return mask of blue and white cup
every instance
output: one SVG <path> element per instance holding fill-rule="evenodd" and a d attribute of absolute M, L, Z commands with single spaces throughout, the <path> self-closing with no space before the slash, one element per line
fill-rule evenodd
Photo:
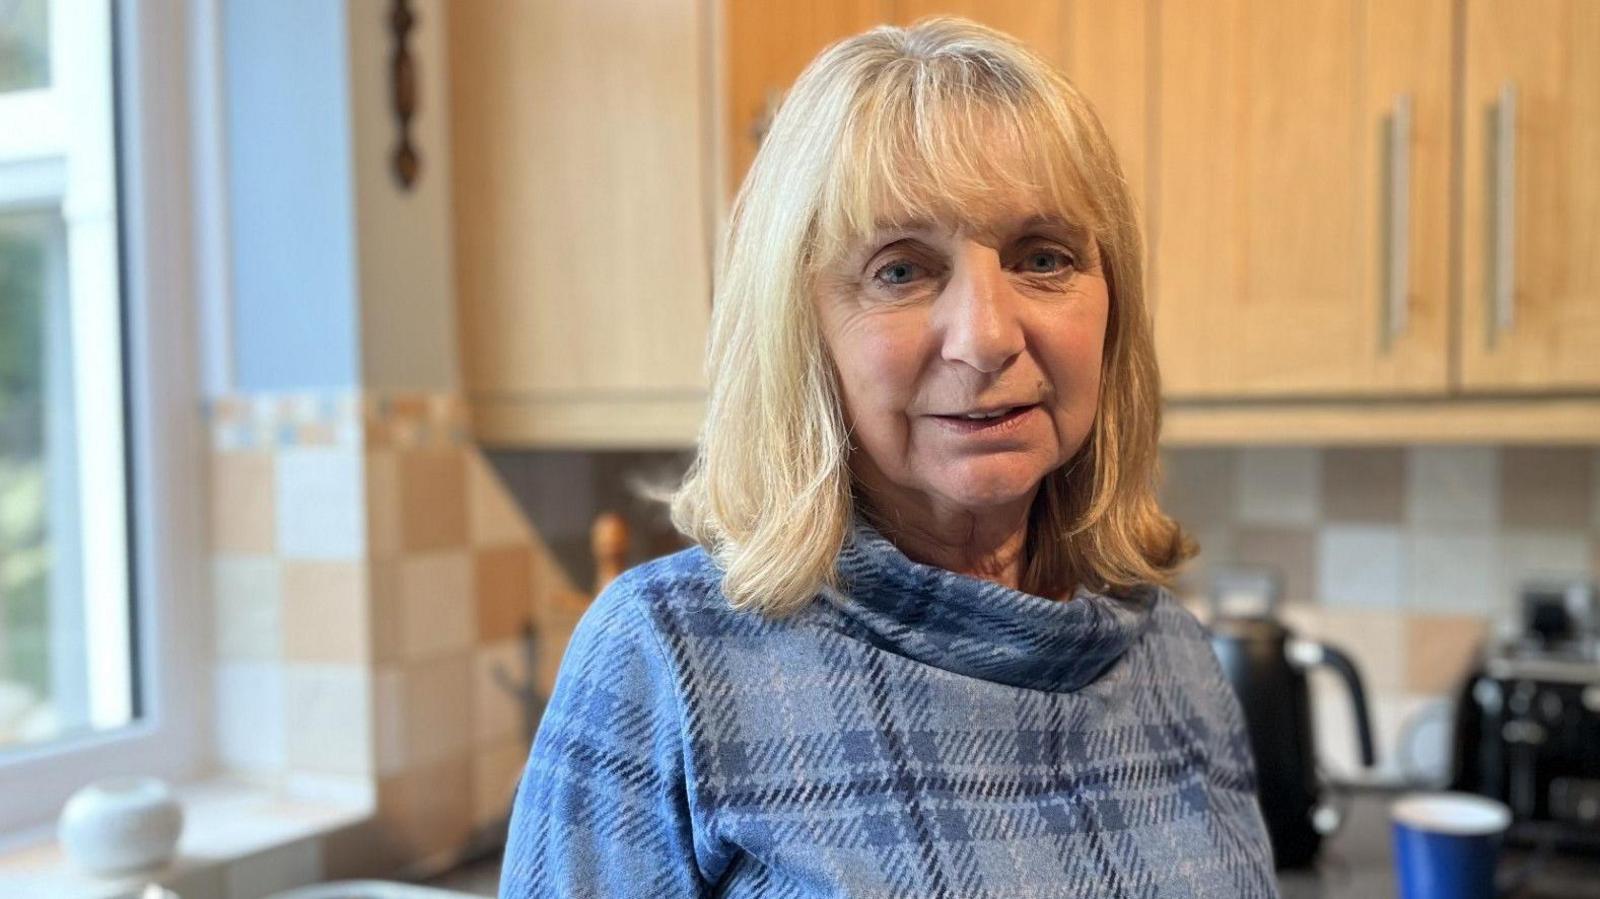
<path fill-rule="evenodd" d="M 1392 843 L 1401 899 L 1495 899 L 1495 866 L 1504 833 L 1511 821 L 1511 811 L 1505 804 L 1485 797 L 1455 791 L 1407 794 L 1391 805 Z"/>

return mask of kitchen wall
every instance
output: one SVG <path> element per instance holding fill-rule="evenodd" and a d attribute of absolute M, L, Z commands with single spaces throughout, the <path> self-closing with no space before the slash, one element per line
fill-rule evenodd
<path fill-rule="evenodd" d="M 226 215 L 209 225 L 225 234 L 228 279 L 207 302 L 216 322 L 205 411 L 210 428 L 211 617 L 214 621 L 214 755 L 218 767 L 231 775 L 307 793 L 358 794 L 372 804 L 371 820 L 327 838 L 319 854 L 326 877 L 425 875 L 499 839 L 531 737 L 537 697 L 549 694 L 563 643 L 586 603 L 468 437 L 454 322 L 443 4 L 418 0 L 410 42 L 419 99 L 410 132 L 421 156 L 420 178 L 405 189 L 390 176 L 389 156 L 398 132 L 390 108 L 390 4 L 381 0 L 240 0 L 219 7 L 220 56 Z"/>

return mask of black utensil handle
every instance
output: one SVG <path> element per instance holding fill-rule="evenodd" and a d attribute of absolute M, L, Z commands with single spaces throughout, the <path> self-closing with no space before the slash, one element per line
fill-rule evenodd
<path fill-rule="evenodd" d="M 1363 767 L 1370 768 L 1376 764 L 1370 718 L 1364 688 L 1359 672 L 1348 656 L 1331 645 L 1321 644 L 1323 652 L 1322 664 L 1336 671 L 1344 681 L 1350 693 L 1357 730 Z"/>

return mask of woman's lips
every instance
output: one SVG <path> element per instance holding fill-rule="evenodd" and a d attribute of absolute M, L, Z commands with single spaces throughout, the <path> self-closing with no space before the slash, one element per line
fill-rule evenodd
<path fill-rule="evenodd" d="M 931 415 L 941 426 L 960 434 L 969 435 L 997 435 L 1004 434 L 1017 430 L 1038 410 L 1038 403 L 1013 408 L 1005 414 L 991 418 L 970 419 L 963 416 Z"/>

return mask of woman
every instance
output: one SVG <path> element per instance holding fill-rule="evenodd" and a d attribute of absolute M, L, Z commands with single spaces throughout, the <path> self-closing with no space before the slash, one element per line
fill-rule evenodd
<path fill-rule="evenodd" d="M 1158 392 L 1133 206 L 1108 140 L 1085 101 L 1061 75 L 1010 38 L 960 19 L 929 19 L 909 29 L 882 27 L 831 46 L 797 79 L 735 201 L 720 267 L 709 354 L 710 402 L 696 462 L 671 498 L 675 524 L 699 545 L 628 571 L 601 593 L 575 630 L 518 789 L 501 884 L 501 897 L 1275 896 L 1270 849 L 1253 792 L 1255 775 L 1238 708 L 1199 626 L 1162 586 L 1193 547 L 1154 503 Z"/>

